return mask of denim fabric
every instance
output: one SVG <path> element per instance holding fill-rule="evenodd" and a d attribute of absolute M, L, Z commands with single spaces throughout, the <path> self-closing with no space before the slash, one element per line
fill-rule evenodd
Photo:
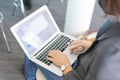
<path fill-rule="evenodd" d="M 63 80 L 63 77 L 60 77 L 47 70 L 40 66 L 31 61 L 26 57 L 28 56 L 25 56 L 24 59 L 24 72 L 26 80 L 35 80 L 36 76 L 36 72 L 38 68 L 39 68 L 42 73 L 43 73 L 47 80 Z"/>
<path fill-rule="evenodd" d="M 38 67 L 42 73 L 43 73 L 47 80 L 63 80 L 63 75 L 62 77 L 58 76 L 51 72 L 47 70 L 40 66 L 38 66 Z"/>
<path fill-rule="evenodd" d="M 36 64 L 31 61 L 26 57 L 28 56 L 25 56 L 24 59 L 24 73 L 26 80 L 35 80 L 36 76 L 37 67 Z"/>
<path fill-rule="evenodd" d="M 27 80 L 35 80 L 36 74 L 36 70 L 39 68 L 42 73 L 43 73 L 47 80 L 63 80 L 63 75 L 62 77 L 58 76 L 53 73 L 38 65 L 31 61 L 25 56 L 24 59 L 25 64 L 24 65 L 24 72 L 26 79 Z M 71 66 L 76 67 L 77 63 L 77 59 L 74 64 Z"/>

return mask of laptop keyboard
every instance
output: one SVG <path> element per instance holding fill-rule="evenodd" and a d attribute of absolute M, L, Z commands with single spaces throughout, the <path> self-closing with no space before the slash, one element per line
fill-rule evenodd
<path fill-rule="evenodd" d="M 71 41 L 71 39 L 67 37 L 60 35 L 62 36 L 60 36 L 51 44 L 42 52 L 36 57 L 37 59 L 48 65 L 50 65 L 52 62 L 48 60 L 47 59 L 47 55 L 50 50 L 59 50 L 63 52 L 67 47 Z"/>

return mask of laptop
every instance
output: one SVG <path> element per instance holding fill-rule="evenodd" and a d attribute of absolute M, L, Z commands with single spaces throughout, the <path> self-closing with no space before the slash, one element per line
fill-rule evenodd
<path fill-rule="evenodd" d="M 10 28 L 11 31 L 20 45 L 23 50 L 29 59 L 34 62 L 48 70 L 59 76 L 62 76 L 63 74 L 61 70 L 61 69 L 51 62 L 52 61 L 47 60 L 47 55 L 50 50 L 59 50 L 65 53 L 68 57 L 71 63 L 71 64 L 76 60 L 77 56 L 76 54 L 71 54 L 68 46 L 70 42 L 76 39 L 76 38 L 73 37 L 60 31 L 58 27 L 49 10 L 47 6 L 45 5 L 43 6 L 25 18 Z"/>

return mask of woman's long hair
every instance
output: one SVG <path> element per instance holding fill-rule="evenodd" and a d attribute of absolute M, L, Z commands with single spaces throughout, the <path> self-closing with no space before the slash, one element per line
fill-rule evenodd
<path fill-rule="evenodd" d="M 99 3 L 101 7 L 104 11 L 106 14 L 107 15 L 113 15 L 120 16 L 120 0 L 99 0 Z"/>

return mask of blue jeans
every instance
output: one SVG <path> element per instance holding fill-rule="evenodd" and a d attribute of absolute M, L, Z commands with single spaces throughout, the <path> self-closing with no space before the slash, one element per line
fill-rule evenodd
<path fill-rule="evenodd" d="M 60 77 L 47 70 L 40 66 L 31 61 L 26 57 L 28 56 L 25 56 L 24 59 L 24 73 L 26 80 L 35 80 L 36 76 L 36 72 L 38 68 L 39 68 L 42 73 L 43 73 L 47 80 L 63 80 L 63 77 Z"/>
<path fill-rule="evenodd" d="M 24 61 L 24 73 L 26 80 L 35 80 L 36 76 L 37 67 L 36 64 L 29 60 L 25 54 Z"/>

